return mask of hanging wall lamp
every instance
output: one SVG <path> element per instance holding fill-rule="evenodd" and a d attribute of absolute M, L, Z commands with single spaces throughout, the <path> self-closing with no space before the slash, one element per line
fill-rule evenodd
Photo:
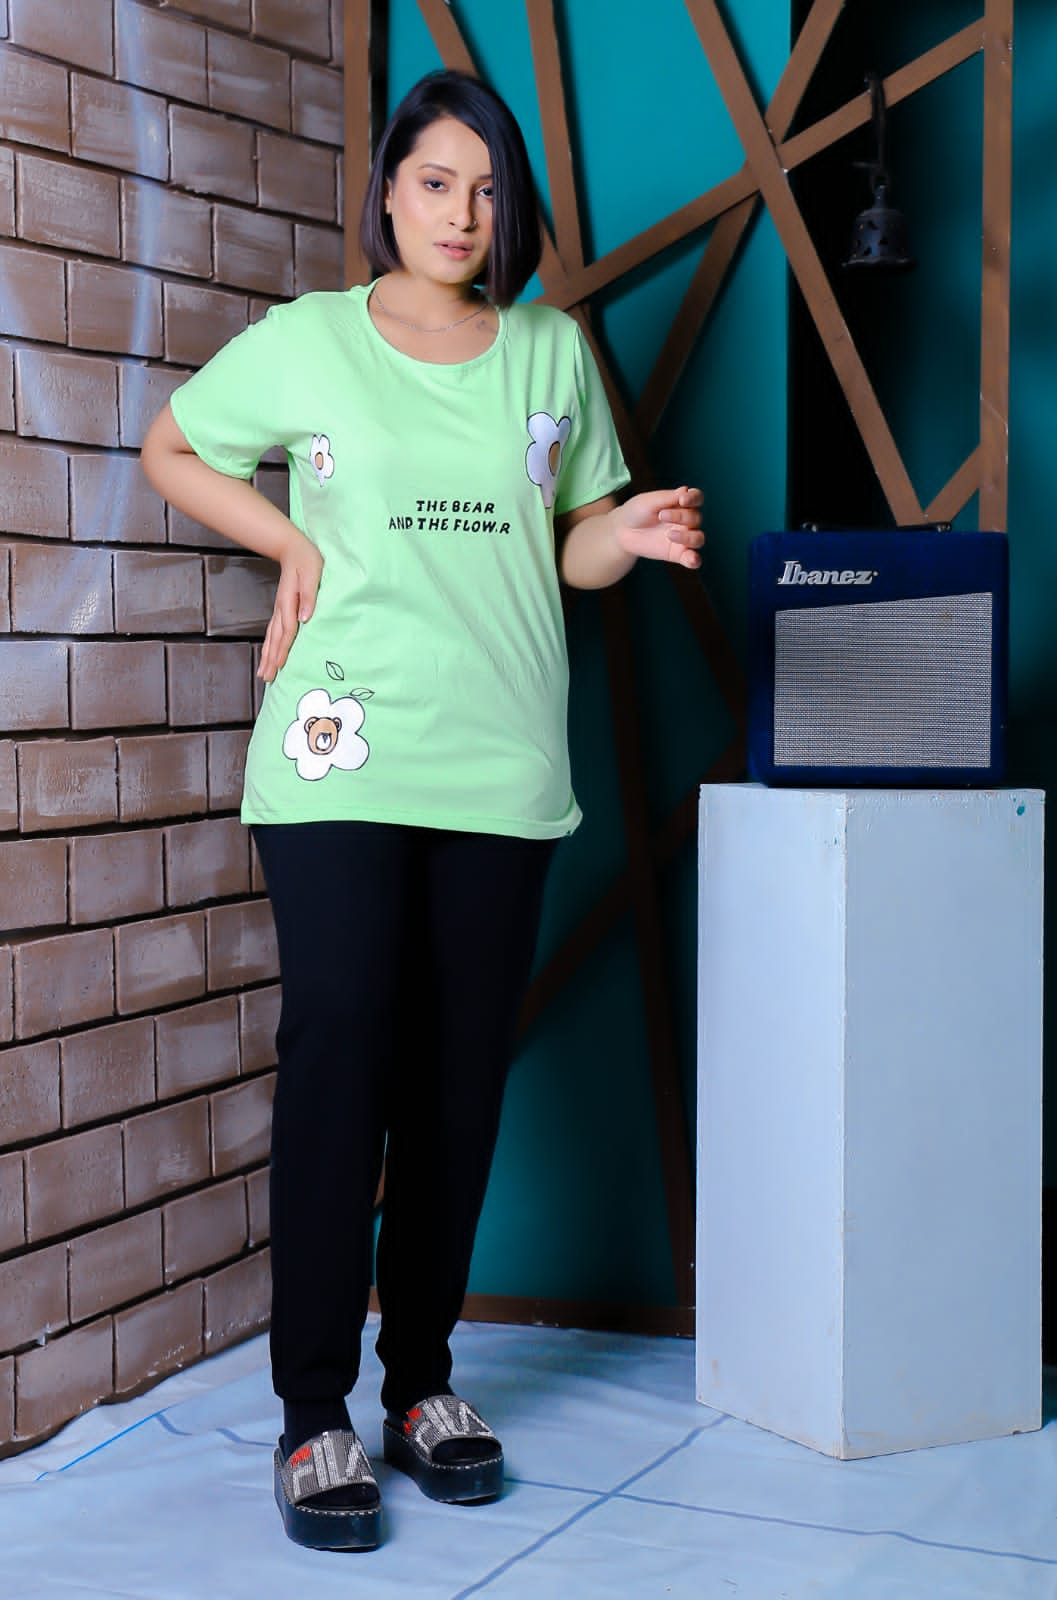
<path fill-rule="evenodd" d="M 855 163 L 868 169 L 874 203 L 855 220 L 851 252 L 843 266 L 890 272 L 905 271 L 913 267 L 915 262 L 910 252 L 907 225 L 903 214 L 889 204 L 890 178 L 886 161 L 887 127 L 886 103 L 881 79 L 876 72 L 866 74 L 866 84 L 870 91 L 875 150 L 873 161 Z"/>

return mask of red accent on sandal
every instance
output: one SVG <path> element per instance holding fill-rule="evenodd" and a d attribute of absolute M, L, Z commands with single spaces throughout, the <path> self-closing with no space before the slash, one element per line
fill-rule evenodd
<path fill-rule="evenodd" d="M 408 1411 L 408 1417 L 413 1420 L 417 1420 L 422 1414 L 421 1408 L 417 1406 Z"/>
<path fill-rule="evenodd" d="M 298 1466 L 311 1458 L 312 1454 L 311 1448 L 307 1445 L 302 1447 L 289 1458 L 289 1466 Z"/>

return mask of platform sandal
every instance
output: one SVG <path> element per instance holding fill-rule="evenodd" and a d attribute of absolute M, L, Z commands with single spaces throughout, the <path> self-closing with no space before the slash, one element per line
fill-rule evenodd
<path fill-rule="evenodd" d="M 388 1413 L 383 1423 L 383 1449 L 385 1461 L 410 1477 L 427 1497 L 447 1503 L 472 1503 L 493 1500 L 501 1493 L 503 1482 L 503 1451 L 498 1439 L 471 1404 L 453 1395 L 443 1394 L 424 1399 L 404 1414 Z"/>
<path fill-rule="evenodd" d="M 274 1493 L 288 1537 L 295 1543 L 310 1548 L 330 1550 L 367 1550 L 377 1547 L 381 1534 L 381 1503 L 378 1488 L 361 1441 L 352 1430 L 326 1431 L 306 1442 L 286 1459 L 282 1437 L 274 1454 Z M 312 1505 L 304 1503 L 332 1489 L 361 1489 L 362 1503 L 347 1505 Z"/>

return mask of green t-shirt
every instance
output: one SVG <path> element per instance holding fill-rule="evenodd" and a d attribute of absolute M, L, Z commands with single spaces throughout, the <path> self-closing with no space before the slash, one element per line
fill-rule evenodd
<path fill-rule="evenodd" d="M 452 365 L 423 363 L 391 348 L 369 319 L 366 287 L 319 293 L 276 308 L 226 346 L 171 397 L 174 417 L 197 455 L 222 473 L 248 479 L 270 446 L 284 447 L 290 467 L 290 517 L 322 551 L 324 566 L 314 617 L 300 627 L 286 663 L 265 693 L 248 752 L 242 817 L 252 824 L 359 819 L 543 838 L 569 833 L 581 819 L 570 781 L 566 726 L 568 669 L 554 548 L 553 517 L 614 491 L 628 480 L 597 368 L 575 322 L 553 308 L 521 304 L 500 312 L 497 340 L 478 358 Z"/>

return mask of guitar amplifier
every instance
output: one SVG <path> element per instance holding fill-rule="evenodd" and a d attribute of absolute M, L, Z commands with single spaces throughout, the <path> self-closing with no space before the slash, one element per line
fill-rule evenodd
<path fill-rule="evenodd" d="M 1004 775 L 1008 672 L 1008 547 L 1005 534 L 929 529 L 775 532 L 759 535 L 750 546 L 749 687 L 749 769 L 753 778 L 770 785 L 992 786 Z"/>

